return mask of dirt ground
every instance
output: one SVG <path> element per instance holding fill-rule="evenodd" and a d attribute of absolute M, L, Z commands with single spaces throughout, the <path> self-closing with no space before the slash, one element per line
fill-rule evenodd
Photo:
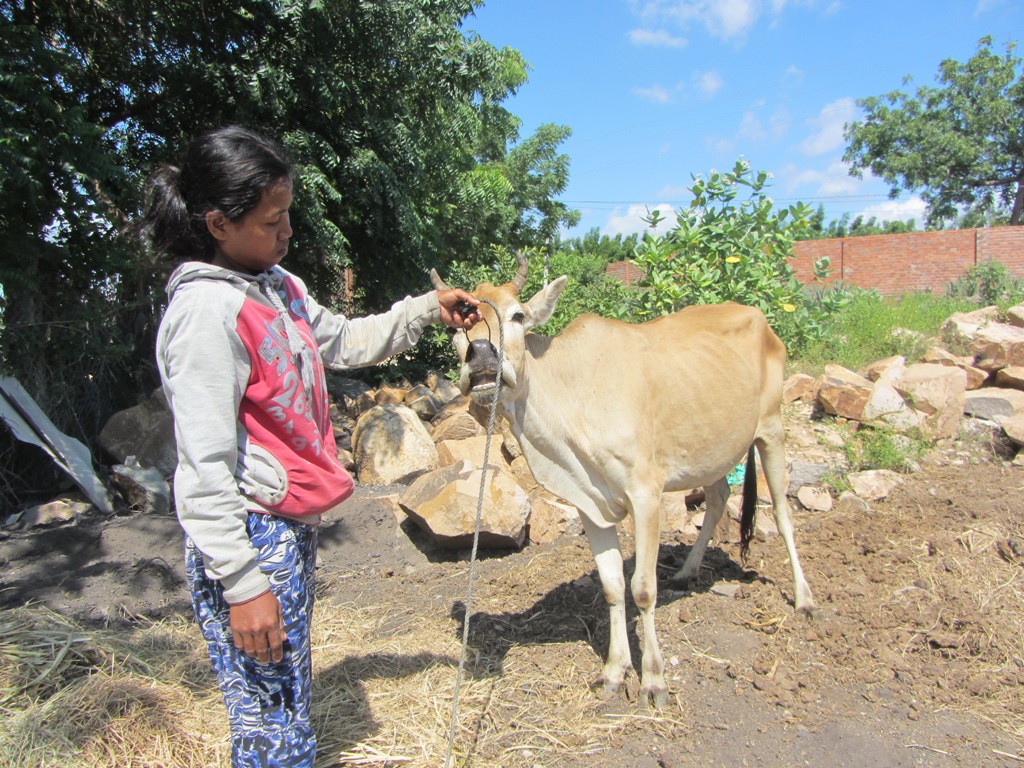
<path fill-rule="evenodd" d="M 893 493 L 867 510 L 795 511 L 798 550 L 819 608 L 811 619 L 793 614 L 791 572 L 779 537 L 755 542 L 745 568 L 733 546 L 710 548 L 699 583 L 683 593 L 662 585 L 656 621 L 673 698 L 666 711 L 653 713 L 636 704 L 637 679 L 614 697 L 590 688 L 607 647 L 608 615 L 586 539 L 570 537 L 512 552 L 482 552 L 475 569 L 470 639 L 475 652 L 470 674 L 495 681 L 476 730 L 478 743 L 470 765 L 672 768 L 683 766 L 1008 766 L 1024 762 L 1024 520 L 1024 468 L 994 455 L 980 442 L 960 441 L 932 452 Z M 175 518 L 136 515 L 24 533 L 9 532 L 0 542 L 0 607 L 38 602 L 87 623 L 113 623 L 188 613 L 179 530 Z M 459 638 L 468 584 L 468 553 L 443 553 L 396 513 L 387 496 L 402 489 L 359 486 L 357 494 L 327 519 L 320 536 L 321 599 L 343 606 L 387 606 L 374 637 L 414 648 L 417 627 L 444 624 Z M 542 746 L 520 746 L 542 709 L 563 705 L 567 724 L 584 708 L 593 722 L 608 724 L 605 737 L 570 727 L 556 734 L 546 727 Z M 789 414 L 791 457 L 839 462 L 822 447 L 821 430 L 800 410 Z M 666 579 L 681 564 L 693 540 L 665 534 L 660 557 Z M 636 610 L 629 606 L 634 662 L 640 664 L 635 635 Z M 632 569 L 631 540 L 622 537 L 628 572 Z"/>

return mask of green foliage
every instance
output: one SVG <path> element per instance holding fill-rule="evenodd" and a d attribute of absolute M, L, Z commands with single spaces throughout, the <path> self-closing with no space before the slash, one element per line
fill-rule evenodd
<path fill-rule="evenodd" d="M 853 472 L 880 469 L 904 473 L 913 471 L 917 461 L 927 451 L 927 443 L 902 434 L 883 429 L 867 428 L 850 434 L 844 444 L 844 452 Z"/>
<path fill-rule="evenodd" d="M 963 211 L 1009 217 L 1009 224 L 1024 224 L 1024 160 L 1020 128 L 1024 123 L 1024 69 L 1021 58 L 1014 55 L 1015 43 L 1008 44 L 1003 57 L 992 52 L 990 36 L 979 41 L 978 52 L 964 64 L 948 58 L 940 64 L 937 87 L 920 86 L 912 96 L 897 89 L 883 96 L 857 100 L 866 113 L 865 119 L 848 124 L 844 135 L 849 143 L 844 159 L 859 176 L 865 169 L 889 182 L 894 197 L 900 189 L 923 190 L 921 196 L 928 206 L 927 222 L 934 227 L 958 219 Z"/>
<path fill-rule="evenodd" d="M 639 238 L 637 232 L 625 236 L 621 233 L 611 237 L 606 234 L 601 234 L 599 228 L 593 227 L 583 237 L 567 239 L 558 243 L 558 251 L 574 253 L 594 259 L 607 265 L 615 262 L 628 260 L 633 257 Z"/>
<path fill-rule="evenodd" d="M 910 361 L 917 361 L 938 335 L 942 325 L 953 313 L 977 308 L 970 300 L 920 293 L 884 298 L 873 291 L 856 291 L 848 304 L 829 317 L 823 338 L 800 351 L 791 362 L 793 368 L 813 372 L 820 371 L 826 364 L 834 363 L 855 371 L 874 361 L 901 354 Z"/>
<path fill-rule="evenodd" d="M 1013 277 L 1003 263 L 998 261 L 988 261 L 975 264 L 963 275 L 948 285 L 946 292 L 951 298 L 971 300 L 983 306 L 998 305 L 1007 305 L 1018 302 L 1024 295 L 1024 281 Z"/>
<path fill-rule="evenodd" d="M 900 234 L 917 231 L 915 221 L 879 221 L 873 216 L 866 219 L 860 214 L 851 221 L 849 212 L 838 219 L 834 220 L 826 226 L 824 222 L 825 217 L 824 206 L 820 205 L 809 218 L 807 228 L 796 234 L 795 240 L 811 240 L 885 234 Z"/>
<path fill-rule="evenodd" d="M 824 334 L 823 320 L 846 302 L 846 292 L 833 290 L 808 292 L 796 278 L 790 260 L 794 235 L 806 228 L 810 209 L 801 202 L 778 211 L 765 191 L 769 176 L 765 171 L 754 173 L 742 159 L 729 172 L 712 171 L 707 179 L 696 177 L 690 190 L 694 198 L 689 208 L 678 211 L 675 227 L 661 237 L 646 233 L 636 249 L 635 262 L 646 276 L 639 284 L 643 290 L 632 295 L 629 308 L 633 318 L 642 321 L 665 315 L 690 305 L 734 301 L 762 309 L 772 327 L 794 352 Z M 816 277 L 823 280 L 827 275 L 828 261 L 824 260 L 816 266 Z M 654 211 L 646 220 L 653 228 L 663 219 L 659 211 Z"/>

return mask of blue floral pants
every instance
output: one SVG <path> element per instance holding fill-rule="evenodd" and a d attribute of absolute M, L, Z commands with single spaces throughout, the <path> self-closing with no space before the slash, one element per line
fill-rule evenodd
<path fill-rule="evenodd" d="M 219 583 L 207 577 L 201 554 L 186 536 L 186 569 L 192 601 L 227 708 L 231 731 L 233 768 L 312 768 L 317 745 L 310 723 L 311 685 L 310 625 L 314 600 L 317 528 L 266 514 L 250 514 L 246 523 L 250 540 L 258 551 L 260 568 L 270 580 L 271 588 L 281 604 L 286 635 L 282 661 L 262 663 L 234 647 L 230 629 L 229 610 Z"/>

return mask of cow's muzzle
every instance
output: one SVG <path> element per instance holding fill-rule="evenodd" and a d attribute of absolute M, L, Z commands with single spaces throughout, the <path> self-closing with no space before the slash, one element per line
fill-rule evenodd
<path fill-rule="evenodd" d="M 499 368 L 499 361 L 497 351 L 488 338 L 479 338 L 471 341 L 468 346 L 464 362 L 468 369 L 470 390 L 488 389 L 496 385 Z"/>

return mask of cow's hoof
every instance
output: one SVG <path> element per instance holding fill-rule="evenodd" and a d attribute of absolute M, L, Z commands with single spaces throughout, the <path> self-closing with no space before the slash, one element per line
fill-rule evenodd
<path fill-rule="evenodd" d="M 667 689 L 663 687 L 653 687 L 642 687 L 640 693 L 641 699 L 645 706 L 652 706 L 657 709 L 664 709 L 669 703 L 669 694 Z"/>

